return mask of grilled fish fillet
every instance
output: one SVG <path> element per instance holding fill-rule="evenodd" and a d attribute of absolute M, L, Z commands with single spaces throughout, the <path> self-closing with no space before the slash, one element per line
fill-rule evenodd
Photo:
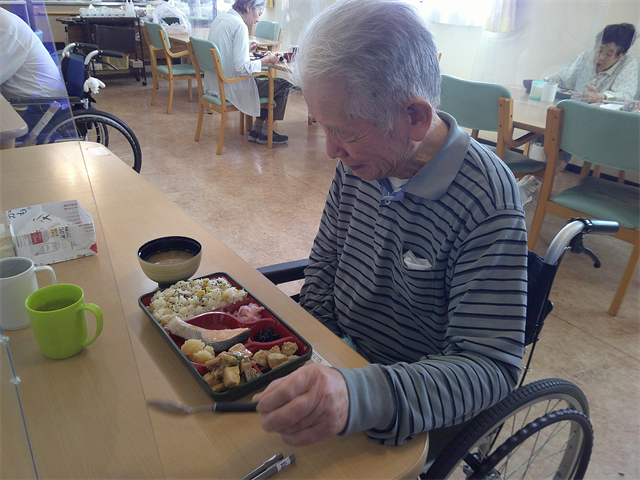
<path fill-rule="evenodd" d="M 199 340 L 213 348 L 215 352 L 221 352 L 227 350 L 237 343 L 243 343 L 249 339 L 250 328 L 243 328 L 216 330 L 202 328 L 185 322 L 177 317 L 175 317 L 164 326 L 168 331 L 175 335 L 185 339 L 195 339 Z"/>

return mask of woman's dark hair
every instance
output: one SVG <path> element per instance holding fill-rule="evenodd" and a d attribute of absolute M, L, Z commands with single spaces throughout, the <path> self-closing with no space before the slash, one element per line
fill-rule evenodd
<path fill-rule="evenodd" d="M 617 46 L 617 51 L 616 55 L 619 56 L 626 53 L 634 42 L 636 35 L 636 29 L 632 24 L 626 23 L 620 24 L 612 24 L 605 27 L 604 30 L 597 35 L 596 40 L 602 44 L 615 43 Z"/>
<path fill-rule="evenodd" d="M 235 10 L 241 13 L 248 13 L 249 9 L 254 10 L 258 8 L 266 6 L 266 0 L 235 0 L 235 1 L 232 7 Z"/>

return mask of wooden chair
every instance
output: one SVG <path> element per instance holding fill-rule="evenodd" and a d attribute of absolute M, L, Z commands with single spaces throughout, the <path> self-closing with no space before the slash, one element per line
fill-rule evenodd
<path fill-rule="evenodd" d="M 276 51 L 276 52 L 280 50 L 282 35 L 282 30 L 278 22 L 272 21 L 260 20 L 256 25 L 253 36 L 279 42 L 274 46 L 270 48 L 260 47 L 259 46 L 259 50 L 267 50 Z"/>
<path fill-rule="evenodd" d="M 240 134 L 244 136 L 245 115 L 226 99 L 225 92 L 225 84 L 234 83 L 260 76 L 267 76 L 269 80 L 269 97 L 260 97 L 260 103 L 268 107 L 268 148 L 272 149 L 273 129 L 273 109 L 274 105 L 273 94 L 273 76 L 267 71 L 257 72 L 250 76 L 228 78 L 224 75 L 220 57 L 220 53 L 216 45 L 211 41 L 190 37 L 190 41 L 187 45 L 192 64 L 197 72 L 208 72 L 216 75 L 219 87 L 220 95 L 218 96 L 205 93 L 201 75 L 197 76 L 199 100 L 199 114 L 196 132 L 194 140 L 199 141 L 203 122 L 204 108 L 215 110 L 222 115 L 220 136 L 218 142 L 217 155 L 221 154 L 223 146 L 228 112 L 240 111 Z"/>
<path fill-rule="evenodd" d="M 550 107 L 547 116 L 544 150 L 548 163 L 528 242 L 531 250 L 535 247 L 546 213 L 565 219 L 582 216 L 617 221 L 620 226 L 619 232 L 613 236 L 634 246 L 622 278 L 608 312 L 612 316 L 616 315 L 630 285 L 639 260 L 640 252 L 640 195 L 637 187 L 591 176 L 581 178 L 576 186 L 565 190 L 551 197 L 555 168 L 561 153 L 568 152 L 592 164 L 621 170 L 638 172 L 640 168 L 640 114 L 608 110 L 596 106 L 569 100 L 563 100 L 557 104 L 556 108 Z"/>
<path fill-rule="evenodd" d="M 188 52 L 184 51 L 176 53 L 171 52 L 169 38 L 163 26 L 156 23 L 148 22 L 143 29 L 144 35 L 150 51 L 153 83 L 153 89 L 151 105 L 155 105 L 156 93 L 158 86 L 158 77 L 169 81 L 169 100 L 167 110 L 167 114 L 171 114 L 174 86 L 174 80 L 182 80 L 186 79 L 188 82 L 188 93 L 189 101 L 192 102 L 192 80 L 197 78 L 195 71 L 194 66 L 190 64 L 172 64 L 173 59 L 188 57 Z M 158 54 L 163 54 L 167 61 L 167 65 L 158 65 Z"/>
<path fill-rule="evenodd" d="M 495 147 L 486 145 L 499 156 L 517 177 L 544 169 L 547 166 L 545 162 L 532 159 L 525 154 L 511 150 L 526 144 L 539 135 L 531 132 L 516 139 L 513 138 L 513 102 L 510 91 L 506 87 L 497 84 L 471 81 L 461 79 L 447 75 L 442 75 L 442 92 L 440 109 L 452 115 L 461 127 L 467 128 L 472 130 L 471 136 L 477 140 L 480 131 L 497 132 L 497 141 Z"/>

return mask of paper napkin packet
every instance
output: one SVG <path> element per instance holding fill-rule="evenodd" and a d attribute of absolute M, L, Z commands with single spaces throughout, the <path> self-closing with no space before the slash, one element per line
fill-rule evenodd
<path fill-rule="evenodd" d="M 33 260 L 36 265 L 46 265 L 96 254 L 97 250 L 95 230 L 92 215 L 81 206 L 77 200 L 68 200 L 14 209 L 6 211 L 10 226 L 11 235 L 17 256 L 27 257 Z"/>

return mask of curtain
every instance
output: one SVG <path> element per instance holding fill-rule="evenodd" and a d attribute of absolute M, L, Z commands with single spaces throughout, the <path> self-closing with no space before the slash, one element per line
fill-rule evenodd
<path fill-rule="evenodd" d="M 485 30 L 492 32 L 509 32 L 514 30 L 515 24 L 517 0 L 494 0 L 490 15 L 485 26 Z"/>
<path fill-rule="evenodd" d="M 446 1 L 440 0 L 406 0 L 412 4 L 420 11 L 427 22 L 466 26 L 485 26 L 495 0 L 450 0 Z"/>

